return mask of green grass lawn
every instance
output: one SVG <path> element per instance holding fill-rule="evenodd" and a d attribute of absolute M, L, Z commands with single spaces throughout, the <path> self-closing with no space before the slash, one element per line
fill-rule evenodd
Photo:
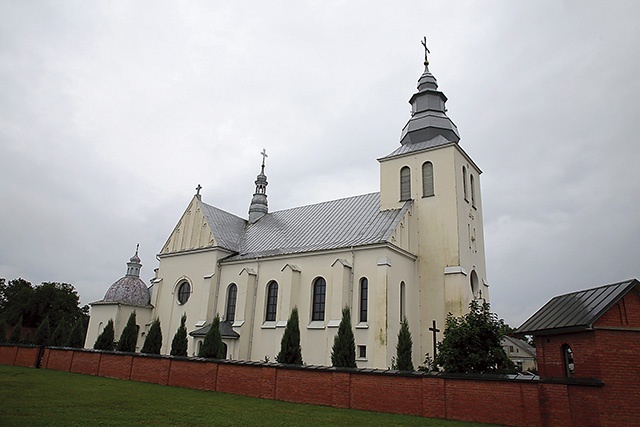
<path fill-rule="evenodd" d="M 222 393 L 201 391 L 48 370 L 7 366 L 0 365 L 0 426 L 188 426 L 318 426 L 337 425 L 360 426 L 433 426 L 453 427 L 486 425 L 353 410 L 349 410 L 260 399 Z"/>

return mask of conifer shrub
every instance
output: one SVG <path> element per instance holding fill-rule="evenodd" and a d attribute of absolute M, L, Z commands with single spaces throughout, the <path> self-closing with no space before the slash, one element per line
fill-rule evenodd
<path fill-rule="evenodd" d="M 28 345 L 32 344 L 31 332 L 29 331 L 27 331 L 27 332 L 23 338 L 22 339 L 21 343 L 24 344 Z"/>
<path fill-rule="evenodd" d="M 403 371 L 413 371 L 414 369 L 412 358 L 412 339 L 406 315 L 402 321 L 400 330 L 398 334 L 398 341 L 396 347 L 396 357 L 391 368 Z"/>
<path fill-rule="evenodd" d="M 117 345 L 117 351 L 128 352 L 135 352 L 137 340 L 138 330 L 136 323 L 136 313 L 135 311 L 131 313 L 124 329 L 123 330 Z"/>
<path fill-rule="evenodd" d="M 112 319 L 110 319 L 100 335 L 99 335 L 94 344 L 93 348 L 97 350 L 105 350 L 112 351 L 114 348 L 114 341 L 115 335 L 114 328 L 114 324 Z"/>
<path fill-rule="evenodd" d="M 54 346 L 64 346 L 68 338 L 70 331 L 66 322 L 63 319 L 56 327 L 53 332 L 49 341 L 49 345 Z"/>
<path fill-rule="evenodd" d="M 73 348 L 83 348 L 84 346 L 85 337 L 86 333 L 83 319 L 79 318 L 75 323 L 72 328 L 66 341 L 65 346 Z"/>
<path fill-rule="evenodd" d="M 7 339 L 6 322 L 4 318 L 0 318 L 0 344 L 6 343 Z"/>
<path fill-rule="evenodd" d="M 218 359 L 225 359 L 225 347 L 221 335 L 219 327 L 220 323 L 220 318 L 217 313 L 211 325 L 211 326 L 204 339 L 204 341 L 199 353 L 199 357 Z"/>
<path fill-rule="evenodd" d="M 22 336 L 21 331 L 22 333 L 22 316 L 20 316 L 18 320 L 14 326 L 14 328 L 10 336 L 9 337 L 8 342 L 11 344 L 19 344 L 21 340 Z"/>
<path fill-rule="evenodd" d="M 300 337 L 299 320 L 297 307 L 294 307 L 291 313 L 281 341 L 281 347 L 280 351 L 276 357 L 276 362 L 284 364 L 302 365 L 303 363 L 300 341 Z"/>
<path fill-rule="evenodd" d="M 338 328 L 338 332 L 334 338 L 334 343 L 332 349 L 331 357 L 332 365 L 335 367 L 346 367 L 353 368 L 357 367 L 355 359 L 356 352 L 354 335 L 351 325 L 351 321 L 350 310 L 348 306 L 345 306 L 342 311 L 342 318 Z"/>
<path fill-rule="evenodd" d="M 140 353 L 153 354 L 159 354 L 162 346 L 162 335 L 160 321 L 157 317 L 152 323 Z"/>
<path fill-rule="evenodd" d="M 34 340 L 34 344 L 43 346 L 45 345 L 49 345 L 51 334 L 50 325 L 48 315 L 40 324 L 36 330 Z"/>
<path fill-rule="evenodd" d="M 171 348 L 170 354 L 173 356 L 179 356 L 186 357 L 187 355 L 188 346 L 186 324 L 187 317 L 185 312 L 181 318 L 181 323 L 173 338 Z"/>

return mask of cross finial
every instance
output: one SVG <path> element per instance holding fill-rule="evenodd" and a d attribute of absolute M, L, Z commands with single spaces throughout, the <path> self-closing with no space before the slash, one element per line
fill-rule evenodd
<path fill-rule="evenodd" d="M 197 191 L 196 196 L 200 196 L 200 191 L 202 188 L 202 187 L 199 183 L 198 186 L 196 188 Z"/>
<path fill-rule="evenodd" d="M 427 65 L 429 64 L 427 56 L 430 52 L 427 46 L 427 44 L 426 35 L 421 42 L 421 43 L 423 46 L 425 51 L 424 56 L 425 57 L 424 64 Z"/>
<path fill-rule="evenodd" d="M 263 148 L 262 152 L 260 153 L 263 157 L 262 165 L 264 168 L 265 162 L 266 157 L 268 157 L 268 156 L 266 152 L 266 149 Z"/>
<path fill-rule="evenodd" d="M 138 255 L 139 249 L 139 242 L 136 246 L 136 250 L 135 255 Z"/>

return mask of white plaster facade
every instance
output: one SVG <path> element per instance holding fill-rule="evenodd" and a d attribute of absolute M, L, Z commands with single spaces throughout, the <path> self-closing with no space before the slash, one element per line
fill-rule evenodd
<path fill-rule="evenodd" d="M 359 367 L 391 367 L 402 315 L 406 315 L 413 338 L 413 363 L 420 366 L 426 353 L 433 355 L 433 320 L 442 331 L 447 313 L 462 315 L 473 298 L 490 299 L 486 277 L 480 182 L 480 170 L 459 145 L 455 125 L 449 121 L 441 130 L 445 97 L 439 92 L 425 60 L 425 72 L 419 81 L 419 92 L 410 99 L 415 111 L 405 129 L 401 148 L 380 159 L 380 193 L 353 197 L 353 210 L 372 199 L 377 201 L 377 211 L 371 218 L 387 217 L 380 239 L 347 243 L 298 239 L 305 245 L 262 249 L 250 242 L 289 232 L 267 227 L 274 214 L 292 223 L 291 215 L 305 215 L 307 229 L 328 227 L 327 235 L 335 231 L 334 227 L 349 226 L 341 216 L 327 219 L 327 214 L 308 214 L 319 209 L 314 205 L 289 212 L 266 213 L 266 178 L 263 164 L 252 203 L 261 203 L 247 221 L 205 204 L 197 191 L 158 256 L 159 263 L 150 293 L 150 307 L 136 307 L 142 338 L 154 317 L 160 319 L 164 339 L 162 353 L 167 355 L 182 315 L 187 314 L 187 330 L 191 332 L 211 323 L 216 314 L 227 321 L 229 288 L 233 283 L 237 289 L 234 320 L 229 324 L 238 337 L 224 337 L 228 358 L 244 360 L 275 360 L 287 320 L 294 305 L 299 309 L 302 353 L 305 364 L 330 365 L 331 348 L 344 305 L 351 308 Z M 109 316 L 117 316 L 121 325 L 125 310 L 116 315 L 99 303 L 93 306 L 86 346 L 91 346 Z M 327 282 L 323 320 L 312 320 L 314 281 L 321 276 Z M 271 281 L 278 282 L 275 320 L 267 319 L 268 291 Z M 364 277 L 368 281 L 367 320 L 361 322 L 361 282 Z M 410 197 L 401 195 L 401 170 L 407 166 L 410 171 Z M 190 335 L 188 355 L 196 354 L 203 337 Z M 184 282 L 189 283 L 190 293 L 187 302 L 178 302 L 178 290 Z M 422 177 L 426 162 L 431 164 L 433 174 Z M 252 235 L 250 231 L 262 228 L 266 236 Z M 364 234 L 374 225 L 358 224 Z M 433 125 L 430 114 L 440 121 Z M 338 205 L 344 201 L 326 202 Z"/>

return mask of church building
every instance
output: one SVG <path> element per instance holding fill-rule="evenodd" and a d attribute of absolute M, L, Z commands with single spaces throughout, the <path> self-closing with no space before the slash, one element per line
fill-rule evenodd
<path fill-rule="evenodd" d="M 127 274 L 110 287 L 102 301 L 94 301 L 85 346 L 90 348 L 110 318 L 114 320 L 117 340 L 131 312 L 135 311 L 139 327 L 138 350 L 142 345 L 153 318 L 160 318 L 163 337 L 162 354 L 168 354 L 183 313 L 187 316 L 189 356 L 196 355 L 216 314 L 221 316 L 220 328 L 228 360 L 275 360 L 289 315 L 295 306 L 299 312 L 302 355 L 306 365 L 331 365 L 331 349 L 345 305 L 351 308 L 358 367 L 389 368 L 395 355 L 401 320 L 406 316 L 413 339 L 413 364 L 419 366 L 427 353 L 433 356 L 435 341 L 441 339 L 447 313 L 463 315 L 472 299 L 489 299 L 485 262 L 480 177 L 481 171 L 461 147 L 457 127 L 446 114 L 446 97 L 429 70 L 425 43 L 424 71 L 418 80 L 417 91 L 410 99 L 411 115 L 401 134 L 399 146 L 380 158 L 380 191 L 273 212 L 268 211 L 265 151 L 246 220 L 204 202 L 199 187 L 158 255 L 159 265 L 149 287 L 138 277 L 141 266 L 137 251 L 128 264 Z"/>

